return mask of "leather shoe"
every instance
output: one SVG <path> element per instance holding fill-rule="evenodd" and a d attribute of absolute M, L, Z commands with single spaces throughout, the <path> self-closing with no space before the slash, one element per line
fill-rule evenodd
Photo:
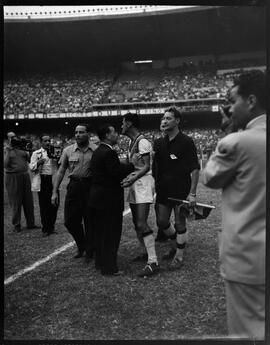
<path fill-rule="evenodd" d="M 22 230 L 22 228 L 20 227 L 14 227 L 13 231 L 16 232 L 21 232 Z"/>
<path fill-rule="evenodd" d="M 39 229 L 42 227 L 38 225 L 33 225 L 31 226 L 27 226 L 27 229 L 31 230 L 34 229 Z"/>
<path fill-rule="evenodd" d="M 43 234 L 42 232 L 42 237 L 48 237 L 50 234 L 46 232 L 44 232 Z"/>
<path fill-rule="evenodd" d="M 122 271 L 119 271 L 110 273 L 108 272 L 109 273 L 105 272 L 107 273 L 102 273 L 103 276 L 124 276 L 124 272 Z"/>

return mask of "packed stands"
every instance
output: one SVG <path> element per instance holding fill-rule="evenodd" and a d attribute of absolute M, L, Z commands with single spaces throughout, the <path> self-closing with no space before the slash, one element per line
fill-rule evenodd
<path fill-rule="evenodd" d="M 4 82 L 4 110 L 6 114 L 13 113 L 41 113 L 74 112 L 89 112 L 93 103 L 101 103 L 104 97 L 108 92 L 113 82 L 113 74 L 101 72 L 97 73 L 82 72 L 72 73 L 46 76 L 38 75 L 30 77 L 23 77 L 16 79 L 10 79 Z"/>
<path fill-rule="evenodd" d="M 4 85 L 4 114 L 49 113 L 64 113 L 73 112 L 77 113 L 90 112 L 93 104 L 137 102 L 153 102 L 226 97 L 227 91 L 232 84 L 232 78 L 235 73 L 232 69 L 229 73 L 218 73 L 218 69 L 225 68 L 232 68 L 236 69 L 254 65 L 260 61 L 251 62 L 247 60 L 243 62 L 223 62 L 218 64 L 208 63 L 196 65 L 191 64 L 171 69 L 167 68 L 132 71 L 122 70 L 121 72 L 114 70 L 99 72 L 89 72 L 84 71 L 63 73 L 57 75 L 53 74 L 46 76 L 39 75 L 28 77 L 27 76 L 14 79 L 5 78 Z"/>

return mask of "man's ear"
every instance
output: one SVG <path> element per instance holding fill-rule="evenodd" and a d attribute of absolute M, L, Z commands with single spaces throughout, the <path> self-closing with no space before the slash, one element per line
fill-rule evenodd
<path fill-rule="evenodd" d="M 257 104 L 257 97 L 253 94 L 252 94 L 248 96 L 249 107 L 252 109 L 254 109 L 254 108 Z"/>
<path fill-rule="evenodd" d="M 176 118 L 176 123 L 179 125 L 181 121 L 180 122 L 180 118 Z"/>

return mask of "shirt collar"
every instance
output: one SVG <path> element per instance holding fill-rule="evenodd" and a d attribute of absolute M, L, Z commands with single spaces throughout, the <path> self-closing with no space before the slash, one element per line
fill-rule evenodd
<path fill-rule="evenodd" d="M 100 143 L 105 145 L 111 148 L 112 150 L 113 148 L 113 147 L 107 143 L 106 143 L 102 141 Z"/>
<path fill-rule="evenodd" d="M 90 150 L 94 151 L 96 147 L 95 145 L 89 142 L 88 143 L 88 148 L 87 146 L 86 150 L 90 149 Z M 74 145 L 74 152 L 77 150 L 81 150 L 76 142 Z"/>
<path fill-rule="evenodd" d="M 248 129 L 252 128 L 257 125 L 257 124 L 263 122 L 261 121 L 266 121 L 266 114 L 261 114 L 263 115 L 257 116 L 255 119 L 254 117 L 251 121 L 250 120 L 246 126 L 246 129 Z"/>
<path fill-rule="evenodd" d="M 165 135 L 165 140 L 166 138 L 167 142 L 173 142 L 176 138 L 180 136 L 181 132 L 180 129 L 179 131 L 175 136 L 174 138 L 170 140 L 168 134 Z"/>

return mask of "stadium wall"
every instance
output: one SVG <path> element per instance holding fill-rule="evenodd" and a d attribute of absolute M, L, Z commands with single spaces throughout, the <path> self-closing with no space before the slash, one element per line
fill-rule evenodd
<path fill-rule="evenodd" d="M 55 133 L 59 133 L 72 136 L 73 135 L 76 124 L 81 123 L 89 123 L 94 131 L 101 125 L 107 123 L 111 124 L 119 131 L 120 131 L 122 120 L 122 116 L 103 116 L 101 117 L 75 118 L 61 119 L 39 119 L 9 120 L 4 120 L 4 132 L 13 131 L 20 135 L 27 133 L 39 134 L 43 132 Z M 183 128 L 189 129 L 196 128 L 220 128 L 221 118 L 219 112 L 205 111 L 196 111 L 192 112 L 182 112 L 183 120 Z M 140 117 L 142 130 L 146 130 L 159 129 L 162 114 L 153 114 L 151 115 L 141 115 Z"/>

